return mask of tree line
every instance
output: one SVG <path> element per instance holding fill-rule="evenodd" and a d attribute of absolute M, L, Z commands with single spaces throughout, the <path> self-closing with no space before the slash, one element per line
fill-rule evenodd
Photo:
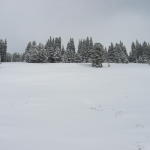
<path fill-rule="evenodd" d="M 6 51 L 7 53 L 7 41 L 5 40 L 0 40 L 0 62 L 6 62 L 7 61 L 6 57 L 7 57 Z"/>
<path fill-rule="evenodd" d="M 112 42 L 108 48 L 104 47 L 101 43 L 93 43 L 92 37 L 88 37 L 84 39 L 79 40 L 78 47 L 76 50 L 74 40 L 72 37 L 67 44 L 66 48 L 62 45 L 62 41 L 61 37 L 58 37 L 54 38 L 50 37 L 45 44 L 39 43 L 37 45 L 36 41 L 30 42 L 27 45 L 24 53 L 23 54 L 17 53 L 9 54 L 11 53 L 6 53 L 7 45 L 7 41 L 0 40 L 0 53 L 1 59 L 2 61 L 13 62 L 22 62 L 24 61 L 30 63 L 61 63 L 59 62 L 68 63 L 92 63 L 92 66 L 98 67 L 102 67 L 102 63 L 104 62 L 113 63 L 130 63 L 128 62 L 137 63 L 150 63 L 150 44 L 146 42 L 141 43 L 137 41 L 132 43 L 131 48 L 131 50 L 128 54 L 127 51 L 126 46 L 120 41 L 121 42 L 114 44 Z"/>
<path fill-rule="evenodd" d="M 21 62 L 25 61 L 24 58 L 24 52 L 23 54 L 19 53 L 14 52 L 16 53 L 8 53 L 7 50 L 7 40 L 4 40 L 0 39 L 0 62 Z"/>

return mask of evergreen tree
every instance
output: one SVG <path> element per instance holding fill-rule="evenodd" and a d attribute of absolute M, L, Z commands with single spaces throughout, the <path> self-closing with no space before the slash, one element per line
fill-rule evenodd
<path fill-rule="evenodd" d="M 62 46 L 61 55 L 61 62 L 65 63 L 65 50 L 64 46 Z"/>
<path fill-rule="evenodd" d="M 79 41 L 78 48 L 78 52 L 77 52 L 79 57 L 80 54 L 80 57 L 82 61 L 82 62 L 86 63 L 91 61 L 91 56 L 93 48 L 93 42 L 92 38 L 86 37 L 88 38 Z"/>
<path fill-rule="evenodd" d="M 142 56 L 142 62 L 140 63 L 148 63 L 150 60 L 150 47 L 149 43 L 148 43 L 144 41 L 142 45 L 142 53 L 143 51 L 141 58 Z"/>
<path fill-rule="evenodd" d="M 7 48 L 7 41 L 5 40 L 6 41 L 0 40 L 0 61 L 2 62 L 6 62 L 6 58 Z"/>
<path fill-rule="evenodd" d="M 31 63 L 38 63 L 39 62 L 38 51 L 37 46 L 33 46 L 32 44 L 32 47 L 28 50 L 28 54 L 27 52 L 25 58 L 26 62 Z"/>
<path fill-rule="evenodd" d="M 61 37 L 56 37 L 55 40 L 55 48 L 59 48 L 61 51 Z"/>
<path fill-rule="evenodd" d="M 67 45 L 66 53 L 65 56 L 66 54 L 65 58 L 66 56 L 66 61 L 67 63 L 71 63 L 75 62 L 75 50 L 74 39 L 72 38 L 70 38 L 70 40 Z"/>
<path fill-rule="evenodd" d="M 125 46 L 124 46 L 122 42 L 121 42 L 118 44 L 117 42 L 114 50 L 115 58 L 115 62 L 118 63 L 128 63 L 128 57 Z"/>
<path fill-rule="evenodd" d="M 115 49 L 113 44 L 112 42 L 108 49 L 108 62 L 112 63 L 115 62 L 115 54 L 114 49 Z"/>
<path fill-rule="evenodd" d="M 32 42 L 32 46 L 27 50 L 29 51 L 26 51 L 26 53 L 25 58 L 26 62 L 33 63 L 44 63 L 48 61 L 48 55 L 46 50 L 43 44 L 39 44 L 38 46 L 35 42 Z"/>
<path fill-rule="evenodd" d="M 56 37 L 55 39 L 51 37 L 50 36 L 50 40 L 49 38 L 45 46 L 45 48 L 47 52 L 48 56 L 48 61 L 53 63 L 56 62 L 61 62 L 61 37 Z"/>
<path fill-rule="evenodd" d="M 130 62 L 134 62 L 135 63 L 137 59 L 136 52 L 136 47 L 134 42 L 132 42 L 131 49 L 131 51 L 129 55 L 129 60 Z"/>
<path fill-rule="evenodd" d="M 92 66 L 95 67 L 102 67 L 103 59 L 103 52 L 104 48 L 103 48 L 102 44 L 98 43 L 95 43 L 94 46 L 92 56 Z"/>
<path fill-rule="evenodd" d="M 82 46 L 82 42 L 83 44 L 82 40 L 79 40 L 78 48 L 77 55 L 78 53 L 78 57 L 79 55 L 81 59 L 81 62 L 83 62 L 83 57 Z"/>
<path fill-rule="evenodd" d="M 79 53 L 76 53 L 75 56 L 75 62 L 77 63 L 81 63 L 82 62 L 82 58 L 80 54 L 79 56 Z"/>
<path fill-rule="evenodd" d="M 90 40 L 88 36 L 84 42 L 85 43 L 84 52 L 84 60 L 87 64 L 89 62 L 90 54 L 89 55 L 90 47 Z"/>
<path fill-rule="evenodd" d="M 33 44 L 34 46 L 35 44 L 35 42 L 31 43 L 30 41 L 27 45 L 27 46 L 25 50 L 25 51 L 29 51 Z"/>
<path fill-rule="evenodd" d="M 116 43 L 115 47 L 111 42 L 111 44 L 108 49 L 108 61 L 111 63 L 128 63 L 128 55 L 126 49 L 126 48 L 121 41 L 120 43 Z"/>
<path fill-rule="evenodd" d="M 36 41 L 32 41 L 34 42 L 29 42 L 25 50 L 24 59 L 24 61 L 28 62 L 32 61 L 30 59 L 31 54 L 33 49 L 37 46 Z"/>
<path fill-rule="evenodd" d="M 39 64 L 40 63 L 44 63 L 48 62 L 48 55 L 46 50 L 43 44 L 40 43 L 37 47 L 37 52 L 39 53 L 37 53 L 39 61 L 38 59 Z"/>
<path fill-rule="evenodd" d="M 55 62 L 54 58 L 55 48 L 55 41 L 54 38 L 53 40 L 51 36 L 49 40 L 48 38 L 47 44 L 46 42 L 45 48 L 47 52 L 48 56 L 48 62 L 53 62 L 51 63 Z"/>
<path fill-rule="evenodd" d="M 108 59 L 107 48 L 104 48 L 103 51 L 103 60 L 104 62 L 108 62 Z"/>
<path fill-rule="evenodd" d="M 90 38 L 89 44 L 88 57 L 88 62 L 92 62 L 92 58 L 93 46 L 93 41 L 91 37 Z"/>
<path fill-rule="evenodd" d="M 61 38 L 59 37 L 60 38 L 55 38 L 55 48 L 53 56 L 54 61 L 57 62 L 61 62 L 62 58 L 61 45 Z"/>
<path fill-rule="evenodd" d="M 53 59 L 54 57 L 55 62 L 61 62 L 62 58 L 62 56 L 61 49 L 58 47 L 55 48 Z"/>
<path fill-rule="evenodd" d="M 142 46 L 141 43 L 140 44 L 137 40 L 136 43 L 136 52 L 137 58 L 137 62 L 140 62 L 142 58 L 143 52 Z"/>
<path fill-rule="evenodd" d="M 133 42 L 131 47 L 131 51 L 129 57 L 130 62 L 141 63 L 148 63 L 150 60 L 150 47 L 149 43 L 148 43 L 144 41 L 143 44 L 142 44 L 137 41 L 135 43 Z"/>

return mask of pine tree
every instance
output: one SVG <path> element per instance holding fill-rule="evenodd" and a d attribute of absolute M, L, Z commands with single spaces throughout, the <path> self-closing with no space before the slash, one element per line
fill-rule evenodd
<path fill-rule="evenodd" d="M 77 53 L 79 57 L 80 57 L 82 61 L 80 62 L 88 63 L 86 62 L 91 62 L 91 56 L 93 48 L 93 42 L 92 38 L 87 37 L 86 39 L 79 40 L 78 49 Z"/>
<path fill-rule="evenodd" d="M 131 49 L 131 51 L 129 55 L 129 60 L 130 62 L 134 62 L 135 63 L 137 59 L 136 52 L 136 47 L 134 42 L 132 42 Z"/>
<path fill-rule="evenodd" d="M 7 48 L 7 41 L 5 40 L 6 41 L 0 40 L 0 61 L 2 62 L 6 62 L 6 58 Z"/>
<path fill-rule="evenodd" d="M 56 48 L 62 49 L 61 48 L 61 37 L 56 37 L 55 40 L 55 45 L 54 43 L 55 47 Z"/>
<path fill-rule="evenodd" d="M 81 62 L 83 62 L 83 55 L 82 44 L 83 44 L 82 40 L 79 40 L 78 49 L 77 54 L 79 55 L 77 56 L 81 58 Z"/>
<path fill-rule="evenodd" d="M 66 56 L 66 61 L 67 63 L 71 63 L 75 62 L 75 50 L 74 39 L 72 38 L 70 38 L 70 40 L 67 45 L 66 53 L 65 56 L 66 54 L 65 58 Z"/>
<path fill-rule="evenodd" d="M 89 62 L 90 54 L 89 55 L 90 47 L 90 40 L 88 36 L 85 41 L 84 40 L 85 45 L 84 49 L 85 47 L 84 52 L 84 60 L 87 64 Z"/>
<path fill-rule="evenodd" d="M 77 52 L 75 55 L 75 63 L 81 63 L 82 61 L 82 59 L 81 54 L 80 56 Z"/>
<path fill-rule="evenodd" d="M 147 42 L 143 42 L 143 44 L 142 44 L 137 41 L 135 43 L 133 42 L 131 47 L 131 51 L 129 57 L 130 62 L 141 63 L 148 63 L 150 59 L 149 55 L 150 47 L 148 43 Z"/>
<path fill-rule="evenodd" d="M 103 60 L 104 62 L 108 62 L 108 57 L 107 59 L 108 55 L 107 57 L 108 54 L 107 53 L 107 48 L 104 48 L 103 51 Z"/>
<path fill-rule="evenodd" d="M 37 52 L 38 58 L 38 62 L 40 63 L 44 63 L 48 62 L 48 55 L 46 50 L 43 44 L 39 43 L 38 47 L 37 45 L 37 50 L 38 54 Z"/>
<path fill-rule="evenodd" d="M 54 61 L 57 62 L 61 62 L 62 58 L 61 45 L 61 38 L 59 37 L 60 38 L 55 38 L 55 48 L 53 56 Z"/>
<path fill-rule="evenodd" d="M 115 62 L 118 63 L 128 63 L 128 56 L 126 50 L 126 49 L 122 42 L 121 42 L 118 44 L 117 42 L 114 50 L 115 60 Z"/>
<path fill-rule="evenodd" d="M 62 56 L 61 49 L 58 47 L 55 48 L 53 59 L 54 57 L 55 62 L 61 62 L 62 58 Z"/>
<path fill-rule="evenodd" d="M 52 62 L 51 63 L 55 62 L 54 58 L 55 46 L 55 41 L 54 38 L 53 40 L 51 36 L 49 40 L 48 38 L 47 44 L 46 42 L 45 48 L 47 52 L 48 56 L 48 62 Z"/>
<path fill-rule="evenodd" d="M 92 62 L 92 58 L 93 46 L 93 41 L 91 37 L 90 38 L 89 44 L 88 57 L 88 62 L 92 63 L 90 62 Z"/>
<path fill-rule="evenodd" d="M 115 54 L 114 49 L 115 49 L 113 44 L 112 42 L 108 49 L 108 62 L 111 63 L 115 62 Z"/>
<path fill-rule="evenodd" d="M 35 42 L 31 43 L 30 41 L 27 45 L 27 46 L 25 50 L 26 51 L 31 50 L 29 49 L 33 46 L 31 45 L 36 45 Z"/>
<path fill-rule="evenodd" d="M 30 59 L 31 54 L 33 49 L 37 46 L 36 41 L 32 41 L 34 42 L 29 42 L 25 50 L 24 59 L 24 61 L 28 62 L 32 61 Z"/>
<path fill-rule="evenodd" d="M 126 49 L 126 48 L 121 41 L 120 43 L 116 43 L 115 47 L 111 42 L 111 44 L 108 49 L 108 62 L 113 63 L 128 63 L 128 55 Z"/>
<path fill-rule="evenodd" d="M 25 58 L 26 62 L 33 63 L 46 63 L 48 60 L 48 55 L 46 50 L 43 44 L 40 43 L 38 46 L 35 42 L 32 42 L 31 47 L 26 51 Z"/>
<path fill-rule="evenodd" d="M 92 57 L 92 66 L 95 67 L 102 67 L 103 59 L 103 52 L 104 48 L 103 48 L 102 44 L 98 43 L 95 43 L 94 45 Z"/>
<path fill-rule="evenodd" d="M 141 42 L 140 44 L 137 40 L 136 42 L 136 62 L 140 63 L 141 61 L 142 63 L 142 58 L 143 52 Z"/>
<path fill-rule="evenodd" d="M 50 36 L 50 40 L 49 38 L 45 46 L 45 48 L 47 52 L 48 56 L 48 61 L 52 63 L 57 62 L 61 62 L 61 56 L 62 58 L 61 53 L 61 37 L 56 37 L 55 39 L 51 37 Z"/>
<path fill-rule="evenodd" d="M 38 63 L 39 61 L 38 51 L 37 46 L 32 46 L 29 50 L 27 54 L 26 55 L 26 61 L 29 63 Z"/>
<path fill-rule="evenodd" d="M 61 62 L 65 63 L 65 50 L 64 46 L 62 46 L 61 53 Z"/>
<path fill-rule="evenodd" d="M 35 44 L 31 42 L 30 41 L 27 45 L 26 49 L 25 50 L 24 57 L 24 61 L 28 62 L 28 57 L 26 57 L 28 53 L 32 46 L 32 44 Z"/>

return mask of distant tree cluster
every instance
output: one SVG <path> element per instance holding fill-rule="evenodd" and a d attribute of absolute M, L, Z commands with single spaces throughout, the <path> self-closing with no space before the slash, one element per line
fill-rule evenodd
<path fill-rule="evenodd" d="M 93 50 L 93 42 L 92 38 L 87 37 L 86 39 L 80 40 L 79 41 L 77 54 L 80 59 L 80 62 L 82 62 L 86 63 L 91 61 L 91 58 Z"/>
<path fill-rule="evenodd" d="M 49 38 L 45 45 L 41 44 L 42 43 L 37 44 L 35 41 L 31 42 L 29 42 L 26 48 L 24 56 L 26 62 L 33 63 L 44 63 L 49 62 L 51 63 L 56 62 L 60 62 L 62 61 L 63 49 L 61 46 L 61 38 L 53 38 L 53 40 L 50 36 L 50 40 Z"/>
<path fill-rule="evenodd" d="M 33 42 L 29 42 L 25 50 L 24 58 L 26 62 L 33 63 L 48 63 L 46 62 L 55 63 L 61 62 L 66 63 L 92 63 L 92 66 L 98 67 L 102 67 L 102 65 L 98 64 L 96 66 L 96 63 L 108 62 L 123 63 L 128 63 L 128 55 L 125 47 L 121 41 L 120 43 L 115 45 L 115 47 L 112 43 L 108 50 L 100 43 L 95 43 L 94 45 L 92 38 L 86 37 L 88 38 L 79 40 L 78 48 L 76 51 L 75 47 L 74 40 L 72 37 L 67 44 L 66 49 L 62 46 L 62 41 L 60 37 L 52 38 L 51 36 L 46 43 L 45 45 L 40 43 L 41 44 L 37 44 L 34 40 Z"/>
<path fill-rule="evenodd" d="M 76 51 L 75 47 L 74 40 L 72 37 L 67 44 L 66 49 L 62 45 L 62 41 L 60 37 L 54 38 L 50 37 L 46 43 L 47 44 L 37 44 L 34 40 L 33 42 L 29 42 L 26 48 L 24 56 L 24 60 L 27 62 L 32 63 L 48 63 L 46 62 L 55 63 L 61 62 L 66 63 L 92 63 L 92 66 L 97 67 L 102 67 L 102 63 L 104 62 L 113 63 L 127 63 L 131 62 L 138 63 L 146 63 L 150 62 L 150 44 L 145 42 L 141 45 L 137 40 L 135 43 L 133 42 L 131 47 L 131 51 L 128 56 L 128 54 L 125 45 L 120 41 L 121 42 L 114 44 L 112 42 L 108 49 L 101 44 L 102 43 L 93 43 L 93 42 L 92 38 L 87 37 L 86 39 L 81 39 L 78 44 L 78 48 Z"/>
<path fill-rule="evenodd" d="M 7 48 L 7 41 L 5 40 L 0 40 L 0 62 L 6 62 L 6 58 Z"/>
<path fill-rule="evenodd" d="M 131 52 L 129 54 L 129 60 L 130 62 L 139 63 L 150 63 L 150 44 L 146 42 L 143 42 L 142 44 L 137 41 L 135 42 L 133 42 L 131 46 Z"/>
<path fill-rule="evenodd" d="M 14 53 L 10 54 L 12 53 L 7 53 L 7 41 L 5 40 L 1 40 L 0 38 L 0 62 L 23 62 L 24 60 L 24 55 L 19 53 Z"/>
<path fill-rule="evenodd" d="M 124 46 L 122 42 L 118 43 L 116 43 L 114 47 L 113 43 L 112 42 L 108 49 L 108 62 L 113 63 L 128 63 L 129 62 L 128 57 L 127 51 L 125 46 Z"/>
<path fill-rule="evenodd" d="M 91 56 L 92 64 L 93 67 L 102 67 L 102 63 L 104 62 L 104 54 L 103 56 L 104 52 L 103 54 L 104 50 L 103 45 L 99 43 L 95 43 L 93 49 Z"/>
<path fill-rule="evenodd" d="M 16 53 L 14 53 L 10 54 L 12 53 L 7 53 L 6 56 L 6 62 L 23 62 L 24 60 L 24 54 L 18 53 L 14 52 Z"/>
<path fill-rule="evenodd" d="M 34 40 L 33 42 L 29 42 L 25 50 L 24 59 L 26 62 L 33 63 L 46 63 L 48 62 L 53 63 L 57 63 L 61 62 L 66 63 L 80 63 L 85 62 L 83 63 L 93 62 L 93 59 L 96 59 L 97 56 L 94 53 L 95 50 L 92 38 L 86 37 L 88 38 L 79 41 L 78 49 L 76 52 L 74 40 L 73 38 L 70 38 L 69 42 L 67 43 L 66 50 L 62 45 L 62 41 L 60 37 L 52 38 L 51 36 L 46 43 L 45 45 L 40 43 L 41 44 L 37 44 Z M 107 54 L 107 50 L 100 44 L 100 49 L 102 52 L 102 60 L 105 61 L 106 61 Z"/>
<path fill-rule="evenodd" d="M 58 37 L 54 38 L 50 37 L 45 44 L 40 44 L 42 43 L 37 44 L 36 41 L 30 42 L 28 43 L 24 53 L 23 54 L 17 53 L 12 53 L 14 54 L 7 53 L 7 41 L 0 40 L 0 57 L 2 62 L 22 62 L 24 61 L 30 63 L 61 63 L 59 62 L 68 63 L 92 63 L 93 68 L 94 67 L 102 67 L 102 63 L 104 62 L 111 63 L 130 63 L 128 62 L 137 63 L 150 63 L 150 44 L 146 42 L 140 43 L 137 41 L 132 43 L 131 48 L 129 55 L 128 56 L 127 50 L 124 44 L 120 41 L 121 42 L 114 44 L 112 42 L 108 48 L 104 47 L 101 43 L 93 43 L 92 37 L 88 37 L 84 39 L 79 40 L 78 47 L 76 51 L 74 40 L 72 37 L 68 42 L 66 48 L 62 45 L 62 41 L 61 37 Z"/>

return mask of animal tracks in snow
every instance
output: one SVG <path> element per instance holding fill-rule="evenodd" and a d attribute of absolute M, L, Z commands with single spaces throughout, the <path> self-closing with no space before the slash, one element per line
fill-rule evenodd
<path fill-rule="evenodd" d="M 89 107 L 90 110 L 97 111 L 103 111 L 103 109 L 101 105 L 97 105 L 99 106 L 93 106 Z"/>
<path fill-rule="evenodd" d="M 97 105 L 93 105 L 95 106 L 91 106 L 88 108 L 92 111 L 103 112 L 110 112 L 110 114 L 114 114 L 115 119 L 116 118 L 123 117 L 126 113 L 126 111 L 122 110 L 118 110 L 107 106 Z"/>

